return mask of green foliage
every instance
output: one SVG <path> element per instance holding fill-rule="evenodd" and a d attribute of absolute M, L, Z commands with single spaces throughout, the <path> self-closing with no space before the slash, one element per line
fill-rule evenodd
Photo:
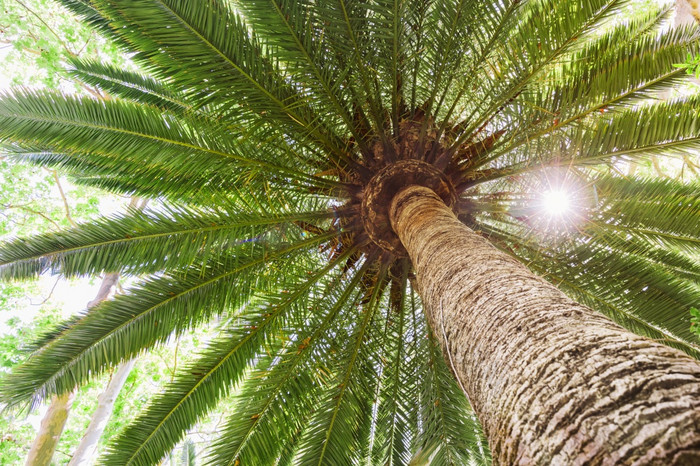
<path fill-rule="evenodd" d="M 442 170 L 460 198 L 455 210 L 466 224 L 572 296 L 634 331 L 700 356 L 700 348 L 689 330 L 688 310 L 700 301 L 697 216 L 700 194 L 697 182 L 621 177 L 612 173 L 621 162 L 643 163 L 648 157 L 683 157 L 699 147 L 697 96 L 661 101 L 657 97 L 688 79 L 674 64 L 700 51 L 700 32 L 689 28 L 664 30 L 669 10 L 650 6 L 628 23 L 614 20 L 631 8 L 631 2 L 598 0 L 378 2 L 306 1 L 63 0 L 63 4 L 130 58 L 138 69 L 128 70 L 90 58 L 70 56 L 70 76 L 91 94 L 72 96 L 53 91 L 19 90 L 0 99 L 0 138 L 10 160 L 64 169 L 79 184 L 158 200 L 153 207 L 5 243 L 0 249 L 0 278 L 24 280 L 48 271 L 68 277 L 113 272 L 136 277 L 127 291 L 43 335 L 27 360 L 2 379 L 2 401 L 16 407 L 70 390 L 77 383 L 90 386 L 119 362 L 144 353 L 163 354 L 173 341 L 202 343 L 169 377 L 149 366 L 163 388 L 108 446 L 103 460 L 110 464 L 155 464 L 167 457 L 188 464 L 193 450 L 184 438 L 222 403 L 230 409 L 205 453 L 216 464 L 445 464 L 488 463 L 490 456 L 480 426 L 438 347 L 439 329 L 429 329 L 414 284 L 411 262 L 382 249 L 366 235 L 359 209 L 365 185 L 379 170 L 401 157 L 416 157 Z M 576 218 L 557 224 L 532 202 L 548 186 L 568 183 L 577 192 Z M 118 412 L 135 410 L 143 398 L 132 394 L 118 402 Z M 221 331 L 211 338 L 187 339 L 216 325 Z M 122 417 L 106 433 L 115 434 Z"/>
<path fill-rule="evenodd" d="M 65 64 L 76 57 L 99 57 L 115 64 L 124 64 L 124 59 L 115 45 L 95 35 L 93 31 L 53 0 L 0 0 L 3 27 L 0 33 L 0 40 L 13 45 L 3 60 L 3 66 L 15 71 L 9 76 L 13 85 L 37 86 L 55 89 L 62 87 L 78 90 L 85 90 L 80 84 L 69 82 Z"/>
<path fill-rule="evenodd" d="M 66 63 L 83 59 L 102 59 L 123 66 L 126 61 L 114 45 L 105 41 L 53 1 L 38 0 L 0 2 L 3 26 L 0 35 L 1 41 L 12 43 L 12 47 L 5 47 L 0 82 L 4 76 L 11 84 L 83 92 L 94 92 L 93 88 L 77 83 L 70 84 Z M 15 163 L 3 156 L 0 160 L 0 237 L 24 236 L 43 231 L 57 231 L 71 226 L 66 208 L 74 220 L 83 221 L 94 217 L 114 199 L 94 189 L 72 184 L 59 173 L 58 178 L 67 197 L 62 198 L 52 171 Z M 0 322 L 7 333 L 0 336 L 0 363 L 5 373 L 26 359 L 26 351 L 33 341 L 57 325 L 60 319 L 57 300 L 50 294 L 42 307 L 29 304 L 32 299 L 39 301 L 45 298 L 27 298 L 49 293 L 33 283 L 1 283 L 0 288 Z M 120 397 L 102 439 L 102 445 L 117 432 L 145 403 L 157 377 L 166 382 L 170 375 L 162 364 L 162 355 L 155 354 L 145 360 L 133 372 L 140 375 L 139 379 L 130 378 L 125 396 Z M 95 407 L 97 397 L 110 377 L 104 374 L 82 387 L 78 392 L 54 459 L 57 464 L 65 464 L 81 439 Z M 17 464 L 22 463 L 35 434 L 39 419 L 37 413 L 18 412 L 5 414 L 0 427 L 3 437 L 0 443 L 0 464 Z M 178 347 L 187 349 L 189 340 L 196 341 L 198 336 L 187 334 Z M 57 292 L 67 285 L 63 282 L 55 284 Z M 36 315 L 29 323 L 27 316 Z M 180 354 L 180 360 L 187 360 L 186 356 Z"/>
<path fill-rule="evenodd" d="M 688 75 L 693 76 L 700 79 L 700 54 L 694 56 L 691 54 L 689 52 L 684 63 L 680 63 L 674 64 L 674 67 L 684 69 Z"/>
<path fill-rule="evenodd" d="M 61 319 L 60 315 L 56 310 L 42 309 L 30 324 L 22 324 L 20 318 L 14 317 L 4 321 L 4 331 L 0 338 L 0 371 L 7 372 L 25 359 L 24 351 L 26 347 L 40 335 L 58 324 Z M 0 421 L 0 432 L 4 432 L 0 441 L 0 456 L 3 464 L 17 464 L 23 462 L 35 434 L 34 429 L 29 423 L 25 422 L 26 412 L 7 413 Z M 12 287 L 12 290 L 3 285 L 0 296 L 3 301 L 2 308 L 3 312 L 11 312 L 16 305 L 16 301 L 27 291 L 25 287 Z"/>
<path fill-rule="evenodd" d="M 6 159 L 0 161 L 0 183 L 4 187 L 0 193 L 0 207 L 2 211 L 0 218 L 0 237 L 26 235 L 36 232 L 50 230 L 56 231 L 60 228 L 70 227 L 70 222 L 66 219 L 64 204 L 57 192 L 56 183 L 51 172 L 34 167 L 17 164 Z M 95 190 L 80 186 L 74 186 L 68 193 L 68 200 L 71 213 L 79 219 L 93 217 L 97 215 L 99 208 L 98 194 Z"/>
<path fill-rule="evenodd" d="M 695 333 L 699 338 L 700 336 L 700 310 L 697 310 L 699 309 L 692 307 L 694 308 L 690 308 L 691 322 L 690 330 Z"/>
<path fill-rule="evenodd" d="M 100 441 L 99 450 L 103 451 L 111 439 L 115 438 L 133 419 L 134 413 L 138 412 L 146 407 L 153 393 L 171 381 L 178 365 L 188 363 L 192 358 L 192 353 L 196 353 L 200 346 L 197 342 L 197 333 L 189 332 L 179 340 L 179 344 L 172 343 L 154 351 L 146 357 L 139 358 L 127 379 L 115 402 L 114 409 Z M 83 435 L 97 404 L 97 397 L 104 389 L 111 374 L 104 374 L 88 384 L 77 393 L 67 425 L 57 450 L 72 453 Z M 216 329 L 207 329 L 206 335 L 216 335 Z M 56 460 L 67 461 L 68 457 L 57 455 Z"/>

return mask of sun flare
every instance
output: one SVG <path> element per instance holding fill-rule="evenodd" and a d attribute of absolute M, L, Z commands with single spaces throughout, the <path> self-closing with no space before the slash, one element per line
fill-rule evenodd
<path fill-rule="evenodd" d="M 566 190 L 560 189 L 552 189 L 543 193 L 542 200 L 542 207 L 547 214 L 551 216 L 562 216 L 570 212 L 572 203 L 570 194 Z"/>

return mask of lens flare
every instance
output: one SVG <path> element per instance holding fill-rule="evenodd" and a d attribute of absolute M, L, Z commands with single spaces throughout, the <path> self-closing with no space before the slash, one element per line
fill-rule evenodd
<path fill-rule="evenodd" d="M 570 194 L 567 191 L 559 189 L 560 190 L 550 190 L 543 193 L 542 198 L 542 208 L 548 215 L 560 217 L 570 212 L 572 203 Z"/>

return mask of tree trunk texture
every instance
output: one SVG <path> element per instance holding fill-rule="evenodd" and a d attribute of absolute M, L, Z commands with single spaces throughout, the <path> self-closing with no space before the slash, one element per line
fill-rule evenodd
<path fill-rule="evenodd" d="M 110 418 L 114 408 L 114 404 L 125 382 L 137 359 L 132 359 L 117 366 L 105 389 L 98 397 L 98 405 L 92 416 L 84 436 L 72 456 L 68 466 L 86 466 L 92 464 L 96 456 L 99 441 Z M 95 299 L 87 304 L 89 309 L 108 297 L 112 288 L 118 284 L 119 274 L 113 273 L 107 275 L 103 281 Z M 144 209 L 149 200 L 135 197 L 131 197 L 129 208 Z"/>
<path fill-rule="evenodd" d="M 74 392 L 70 392 L 59 396 L 53 396 L 49 407 L 41 422 L 39 431 L 31 447 L 26 460 L 26 466 L 49 466 L 63 430 L 74 398 Z"/>
<path fill-rule="evenodd" d="M 700 23 L 700 3 L 696 0 L 676 0 L 675 5 L 675 15 L 674 24 L 676 27 L 681 26 Z"/>
<path fill-rule="evenodd" d="M 87 303 L 87 308 L 90 309 L 96 306 L 101 302 L 108 298 L 113 288 L 117 286 L 119 279 L 119 273 L 110 273 L 105 275 L 100 285 L 100 287 L 94 299 Z"/>
<path fill-rule="evenodd" d="M 115 402 L 124 384 L 137 359 L 132 359 L 119 365 L 117 369 L 112 376 L 106 388 L 98 397 L 98 405 L 92 416 L 86 432 L 67 466 L 86 466 L 91 464 L 96 456 L 99 441 L 113 411 Z"/>
<path fill-rule="evenodd" d="M 700 464 L 700 363 L 681 352 L 629 332 L 598 313 L 569 299 L 566 295 L 461 223 L 439 197 L 427 188 L 411 186 L 395 195 L 390 209 L 392 226 L 407 250 L 414 266 L 418 291 L 422 298 L 428 320 L 441 345 L 446 358 L 483 425 L 496 464 L 587 465 L 696 465 Z"/>
<path fill-rule="evenodd" d="M 26 462 L 26 466 L 45 466 L 50 464 L 64 427 L 73 401 L 74 392 L 70 392 L 62 395 L 53 397 L 48 410 L 41 422 L 39 431 L 29 451 Z M 119 274 L 115 273 L 110 273 L 105 276 L 102 281 L 99 289 L 94 299 L 87 303 L 88 309 L 93 307 L 109 297 L 112 289 L 118 282 L 119 278 Z"/>

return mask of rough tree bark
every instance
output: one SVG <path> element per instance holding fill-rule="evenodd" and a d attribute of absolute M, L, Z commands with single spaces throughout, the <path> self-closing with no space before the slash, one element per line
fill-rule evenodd
<path fill-rule="evenodd" d="M 440 198 L 427 188 L 411 186 L 395 195 L 390 210 L 392 226 L 408 252 L 416 271 L 417 286 L 424 303 L 428 319 L 459 382 L 463 386 L 486 433 L 496 464 L 584 464 L 588 465 L 657 464 L 700 464 L 700 364 L 681 352 L 633 334 L 599 314 L 575 302 L 460 222 Z"/>
<path fill-rule="evenodd" d="M 41 423 L 39 431 L 29 451 L 26 462 L 26 466 L 45 466 L 50 464 L 52 458 L 66 422 L 74 396 L 74 392 L 70 392 L 62 395 L 53 397 L 50 406 Z M 103 279 L 97 294 L 94 299 L 87 304 L 88 308 L 94 307 L 109 296 L 113 287 L 118 283 L 119 275 L 115 273 L 111 273 L 106 275 Z"/>

